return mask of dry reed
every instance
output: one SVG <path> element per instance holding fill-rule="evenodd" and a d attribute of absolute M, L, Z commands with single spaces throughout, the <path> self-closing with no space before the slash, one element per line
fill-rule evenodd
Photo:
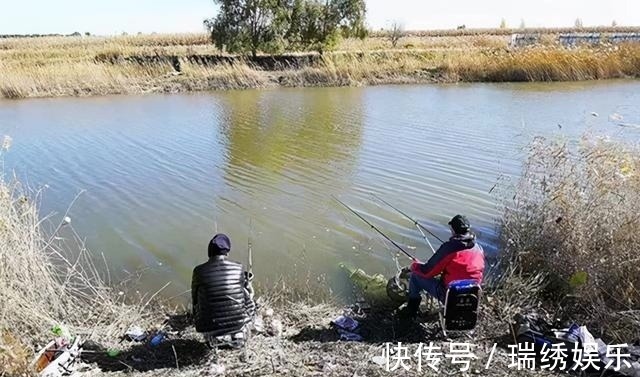
<path fill-rule="evenodd" d="M 486 81 L 492 82 L 523 81 L 573 81 L 636 77 L 640 77 L 640 47 L 636 45 L 626 45 L 613 47 L 591 48 L 582 48 L 570 50 L 552 47 L 537 47 L 514 51 L 502 50 L 490 50 L 474 54 L 465 54 L 449 58 L 442 68 L 443 74 L 448 75 L 450 80 L 471 82 Z"/>
<path fill-rule="evenodd" d="M 542 297 L 547 304 L 560 310 L 567 317 L 584 320 L 597 334 L 619 341 L 629 341 L 640 337 L 640 265 L 636 249 L 636 236 L 640 231 L 640 148 L 636 145 L 586 135 L 577 145 L 561 140 L 536 139 L 530 148 L 530 156 L 525 165 L 523 176 L 515 188 L 515 198 L 509 202 L 502 223 L 505 257 L 524 274 L 544 273 L 549 281 Z"/>
<path fill-rule="evenodd" d="M 145 300 L 139 305 L 125 304 L 125 296 L 108 286 L 105 275 L 100 273 L 93 259 L 69 224 L 60 223 L 49 236 L 45 236 L 43 229 L 48 220 L 39 218 L 37 207 L 39 195 L 27 197 L 19 184 L 0 181 L 0 303 L 0 362 L 0 375 L 22 371 L 38 346 L 42 346 L 52 337 L 51 328 L 56 325 L 63 325 L 69 328 L 71 333 L 79 335 L 83 338 L 97 340 L 108 344 L 114 341 L 133 323 L 147 325 L 149 318 Z"/>
<path fill-rule="evenodd" d="M 256 62 L 237 57 L 218 58 L 224 55 L 208 42 L 205 34 L 110 37 L 57 37 L 0 39 L 0 98 L 14 98 L 194 91 L 201 90 L 255 88 L 281 86 L 334 86 L 403 83 L 475 81 L 558 81 L 636 77 L 640 76 L 640 46 L 629 46 L 565 49 L 547 41 L 536 47 L 519 50 L 508 50 L 508 38 L 502 35 L 480 34 L 445 36 L 414 35 L 401 39 L 398 49 L 391 49 L 386 38 L 368 38 L 363 41 L 348 39 L 342 41 L 336 52 L 326 54 L 320 59 L 312 53 L 299 53 L 297 63 L 290 67 L 285 64 L 280 67 L 262 66 Z"/>

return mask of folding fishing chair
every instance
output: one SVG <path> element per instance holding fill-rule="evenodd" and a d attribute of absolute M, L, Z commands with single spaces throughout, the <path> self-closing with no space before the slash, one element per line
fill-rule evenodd
<path fill-rule="evenodd" d="M 478 312 L 480 299 L 482 291 L 479 283 L 474 280 L 457 280 L 450 283 L 446 289 L 444 305 L 440 309 L 440 322 L 444 336 L 447 336 L 447 331 L 456 332 L 470 331 L 475 329 L 478 319 Z"/>

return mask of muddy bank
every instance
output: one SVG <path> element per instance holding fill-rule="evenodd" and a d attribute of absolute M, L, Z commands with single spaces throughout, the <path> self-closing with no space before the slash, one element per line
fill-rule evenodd
<path fill-rule="evenodd" d="M 486 308 L 481 324 L 473 335 L 450 339 L 444 338 L 434 317 L 422 317 L 422 323 L 403 328 L 391 311 L 370 312 L 357 314 L 346 308 L 346 313 L 360 320 L 364 342 L 343 342 L 331 326 L 331 320 L 345 313 L 345 309 L 329 304 L 310 305 L 303 303 L 288 303 L 288 305 L 276 307 L 273 318 L 283 324 L 283 333 L 254 332 L 245 350 L 220 350 L 217 355 L 206 347 L 201 336 L 195 332 L 188 314 L 175 314 L 167 317 L 166 330 L 169 335 L 167 341 L 157 348 L 152 348 L 143 344 L 121 344 L 122 350 L 117 357 L 107 357 L 99 346 L 92 349 L 98 354 L 87 354 L 78 370 L 85 376 L 170 376 L 215 375 L 215 370 L 224 366 L 224 376 L 389 376 L 414 376 L 418 371 L 417 358 L 412 358 L 405 363 L 410 369 L 394 368 L 392 361 L 389 372 L 376 356 L 384 356 L 387 344 L 401 344 L 414 353 L 420 345 L 429 343 L 440 348 L 443 355 L 449 353 L 452 343 L 461 342 L 470 344 L 476 358 L 471 360 L 468 371 L 460 371 L 466 366 L 454 364 L 443 356 L 434 370 L 422 365 L 422 375 L 437 375 L 445 373 L 452 375 L 471 374 L 492 376 L 523 375 L 540 375 L 540 372 L 520 371 L 509 367 L 508 347 L 509 339 L 508 327 L 498 320 L 490 319 L 490 309 Z M 497 347 L 487 369 L 487 363 L 495 343 Z M 268 309 L 264 305 L 259 315 L 264 319 Z"/>
<path fill-rule="evenodd" d="M 96 63 L 123 64 L 136 64 L 140 65 L 159 64 L 169 64 L 178 72 L 182 72 L 182 66 L 184 63 L 207 67 L 214 67 L 220 65 L 247 65 L 254 69 L 269 71 L 273 71 L 289 69 L 300 69 L 313 66 L 323 62 L 322 55 L 317 54 L 281 55 L 240 56 L 218 55 L 188 55 L 184 56 L 174 55 L 136 55 L 126 56 L 116 53 L 111 54 L 100 54 L 95 57 Z"/>

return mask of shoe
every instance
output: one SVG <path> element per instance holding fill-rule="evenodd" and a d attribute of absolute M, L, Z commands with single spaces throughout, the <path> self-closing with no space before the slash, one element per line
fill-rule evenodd
<path fill-rule="evenodd" d="M 399 312 L 399 317 L 403 319 L 410 320 L 412 320 L 416 318 L 418 314 L 419 308 L 421 302 L 421 298 L 416 298 L 418 299 L 409 299 L 406 306 L 402 309 Z"/>

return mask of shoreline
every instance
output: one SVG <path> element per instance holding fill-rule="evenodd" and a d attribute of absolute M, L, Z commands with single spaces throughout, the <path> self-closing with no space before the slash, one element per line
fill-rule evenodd
<path fill-rule="evenodd" d="M 79 97 L 101 95 L 196 92 L 221 90 L 290 87 L 352 87 L 394 84 L 416 84 L 480 82 L 530 82 L 579 81 L 640 78 L 640 44 L 601 45 L 565 48 L 552 41 L 515 49 L 509 48 L 508 36 L 499 35 L 445 37 L 407 37 L 405 44 L 391 50 L 384 38 L 378 37 L 363 41 L 345 40 L 338 51 L 321 55 L 314 53 L 293 53 L 252 57 L 226 55 L 216 50 L 202 36 L 182 37 L 172 41 L 169 36 L 122 38 L 30 38 L 0 40 L 0 98 L 11 99 L 59 97 Z"/>

